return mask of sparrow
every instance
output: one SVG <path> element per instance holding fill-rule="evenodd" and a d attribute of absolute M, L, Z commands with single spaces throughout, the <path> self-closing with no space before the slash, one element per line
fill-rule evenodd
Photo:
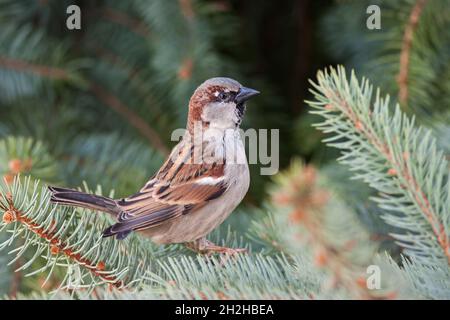
<path fill-rule="evenodd" d="M 256 90 L 245 87 L 233 79 L 222 77 L 208 79 L 196 89 L 190 99 L 186 130 L 179 143 L 175 146 L 162 166 L 138 192 L 125 198 L 115 199 L 83 192 L 71 189 L 49 186 L 51 194 L 51 202 L 63 205 L 81 207 L 108 213 L 115 217 L 116 223 L 103 230 L 103 237 L 115 236 L 119 240 L 126 238 L 131 232 L 135 231 L 149 238 L 157 244 L 183 243 L 189 248 L 200 253 L 218 253 L 235 254 L 246 249 L 236 249 L 219 246 L 206 239 L 207 235 L 227 218 L 243 199 L 249 188 L 250 176 L 244 147 L 239 130 L 246 108 L 246 100 L 260 93 Z"/>

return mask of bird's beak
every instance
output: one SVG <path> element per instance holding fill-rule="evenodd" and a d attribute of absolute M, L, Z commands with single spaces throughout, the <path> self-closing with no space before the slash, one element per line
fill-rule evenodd
<path fill-rule="evenodd" d="M 253 96 L 254 96 L 260 93 L 259 91 L 249 88 L 245 87 L 241 87 L 238 92 L 238 93 L 235 98 L 236 105 L 242 103 L 246 101 Z"/>

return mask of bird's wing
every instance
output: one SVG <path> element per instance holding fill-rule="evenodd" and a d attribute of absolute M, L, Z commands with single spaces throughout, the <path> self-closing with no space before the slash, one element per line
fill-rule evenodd
<path fill-rule="evenodd" d="M 224 163 L 213 162 L 209 163 L 193 164 L 189 162 L 190 153 L 186 156 L 178 156 L 174 162 L 170 157 L 155 176 L 147 182 L 145 186 L 137 193 L 127 198 L 118 201 L 117 203 L 123 212 L 118 217 L 118 222 L 110 228 L 111 234 L 131 230 L 142 229 L 156 226 L 174 218 L 187 214 L 195 208 L 199 208 L 211 200 L 218 198 L 227 190 L 228 186 L 223 175 L 224 171 Z"/>

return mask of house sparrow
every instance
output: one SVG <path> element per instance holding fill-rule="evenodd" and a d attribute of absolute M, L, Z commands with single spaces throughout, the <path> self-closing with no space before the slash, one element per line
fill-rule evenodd
<path fill-rule="evenodd" d="M 109 213 L 116 217 L 117 222 L 102 232 L 104 237 L 114 236 L 118 239 L 123 239 L 133 231 L 138 231 L 158 244 L 184 243 L 191 249 L 201 253 L 209 253 L 216 252 L 232 254 L 246 250 L 218 246 L 206 239 L 207 235 L 225 220 L 242 200 L 248 190 L 250 178 L 244 147 L 238 130 L 244 114 L 246 100 L 260 92 L 242 86 L 236 81 L 229 78 L 211 78 L 199 86 L 190 99 L 186 133 L 159 170 L 137 193 L 123 199 L 112 199 L 65 188 L 49 187 L 52 202 L 66 205 L 82 207 Z"/>

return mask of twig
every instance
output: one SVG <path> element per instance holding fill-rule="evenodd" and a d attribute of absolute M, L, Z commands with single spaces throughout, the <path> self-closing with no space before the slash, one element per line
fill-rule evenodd
<path fill-rule="evenodd" d="M 184 17 L 188 20 L 192 20 L 195 16 L 191 0 L 179 0 L 179 5 L 182 13 Z"/>
<path fill-rule="evenodd" d="M 37 74 L 44 77 L 53 79 L 62 80 L 69 80 L 70 78 L 69 74 L 66 70 L 59 68 L 44 65 L 40 65 L 27 62 L 23 60 L 11 58 L 3 56 L 0 56 L 0 66 L 9 69 L 19 70 L 20 71 Z"/>
<path fill-rule="evenodd" d="M 124 13 L 109 7 L 105 7 L 101 14 L 106 18 L 111 21 L 121 25 L 128 28 L 133 32 L 145 38 L 149 37 L 150 31 L 145 24 L 138 20 Z"/>
<path fill-rule="evenodd" d="M 14 206 L 11 193 L 6 195 L 0 194 L 6 201 L 9 207 L 5 207 L 2 203 L 0 206 L 1 209 L 5 211 L 3 215 L 3 222 L 6 223 L 18 222 L 23 224 L 26 228 L 43 239 L 47 240 L 52 254 L 63 254 L 73 260 L 81 266 L 87 269 L 96 276 L 108 282 L 112 285 L 119 289 L 123 287 L 123 282 L 112 275 L 105 274 L 105 265 L 102 261 L 95 265 L 92 261 L 84 257 L 79 253 L 74 253 L 67 244 L 50 230 L 46 230 L 35 223 L 23 213 Z"/>
<path fill-rule="evenodd" d="M 168 155 L 169 151 L 155 131 L 141 118 L 133 111 L 125 105 L 115 96 L 96 84 L 91 84 L 90 90 L 106 105 L 120 114 L 148 140 L 153 147 L 164 155 Z M 37 74 L 41 76 L 53 79 L 58 79 L 67 80 L 70 78 L 68 72 L 64 69 L 35 64 L 21 60 L 0 56 L 0 66 L 10 69 Z"/>
<path fill-rule="evenodd" d="M 89 46 L 91 46 L 97 57 L 116 67 L 120 68 L 126 71 L 128 74 L 127 80 L 131 83 L 135 82 L 136 84 L 135 89 L 141 94 L 143 98 L 142 100 L 145 105 L 151 105 L 156 104 L 148 89 L 148 85 L 145 81 L 144 77 L 138 69 L 128 63 L 118 55 L 107 49 L 98 45 L 98 43 L 88 42 Z"/>
<path fill-rule="evenodd" d="M 411 46 L 412 46 L 413 35 L 419 21 L 420 16 L 427 1 L 428 0 L 417 0 L 410 14 L 409 19 L 404 32 L 400 57 L 399 73 L 397 77 L 397 81 L 399 86 L 399 100 L 402 104 L 406 104 L 408 99 L 408 82 L 409 66 Z"/>
<path fill-rule="evenodd" d="M 446 235 L 444 226 L 439 220 L 438 216 L 433 210 L 427 197 L 414 177 L 410 173 L 411 171 L 408 167 L 407 154 L 403 155 L 400 162 L 396 159 L 388 148 L 374 131 L 370 123 L 366 123 L 364 119 L 358 116 L 346 102 L 343 98 L 339 97 L 340 102 L 344 115 L 348 117 L 356 128 L 362 133 L 377 150 L 388 162 L 392 168 L 398 168 L 392 170 L 391 175 L 402 176 L 408 183 L 411 186 L 410 191 L 412 192 L 416 205 L 420 208 L 431 227 L 433 232 L 436 236 L 439 244 L 443 250 L 447 258 L 449 265 L 450 263 L 450 247 L 449 240 Z"/>
<path fill-rule="evenodd" d="M 352 238 L 343 246 L 337 246 L 329 240 L 325 233 L 327 228 L 324 208 L 329 201 L 329 192 L 318 185 L 316 169 L 310 165 L 304 167 L 301 173 L 291 174 L 290 180 L 286 183 L 285 187 L 279 190 L 273 197 L 274 203 L 283 206 L 288 205 L 292 210 L 289 215 L 290 222 L 301 225 L 307 230 L 305 234 L 302 230 L 302 235 L 306 235 L 309 244 L 314 248 L 315 254 L 315 264 L 319 267 L 325 267 L 332 273 L 332 287 L 342 286 L 346 288 L 352 296 L 363 299 L 377 299 L 386 297 L 374 295 L 367 287 L 365 279 L 361 267 L 353 263 L 346 253 L 351 250 L 358 240 Z"/>
<path fill-rule="evenodd" d="M 296 57 L 292 66 L 293 70 L 292 75 L 291 81 L 290 79 L 291 105 L 292 114 L 296 115 L 300 113 L 302 108 L 307 84 L 307 80 L 309 75 L 311 63 L 312 41 L 312 37 L 314 30 L 311 21 L 312 20 L 311 13 L 311 4 L 309 0 L 304 0 L 302 1 L 296 1 L 293 10 L 295 25 L 296 44 L 295 47 L 296 51 L 295 55 Z"/>
<path fill-rule="evenodd" d="M 124 104 L 114 95 L 99 85 L 94 83 L 91 83 L 90 89 L 93 94 L 106 105 L 127 119 L 129 123 L 139 131 L 152 145 L 157 150 L 164 155 L 168 155 L 169 151 L 162 141 L 157 133 L 140 117 L 133 111 Z"/>

